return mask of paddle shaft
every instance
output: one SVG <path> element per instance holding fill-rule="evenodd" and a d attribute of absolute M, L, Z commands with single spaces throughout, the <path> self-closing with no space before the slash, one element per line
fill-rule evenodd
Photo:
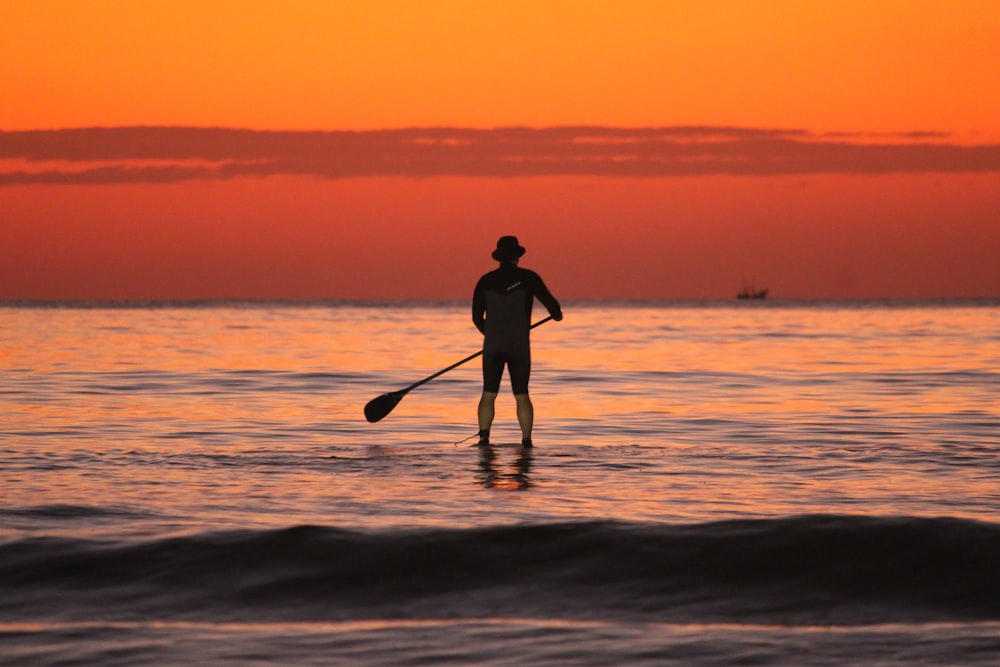
<path fill-rule="evenodd" d="M 470 361 L 483 354 L 482 349 L 465 358 L 403 389 L 397 393 L 404 394 L 428 382 L 453 369 Z M 531 329 L 535 328 L 548 321 L 553 319 L 551 315 L 531 325 Z"/>

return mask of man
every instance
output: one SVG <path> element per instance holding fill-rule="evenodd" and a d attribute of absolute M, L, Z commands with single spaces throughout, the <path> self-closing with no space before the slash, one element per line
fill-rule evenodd
<path fill-rule="evenodd" d="M 472 304 L 472 318 L 475 325 L 484 336 L 483 357 L 483 392 L 478 407 L 479 445 L 488 445 L 490 430 L 495 411 L 494 406 L 504 368 L 506 364 L 516 403 L 516 412 L 522 435 L 522 446 L 532 447 L 533 408 L 528 392 L 530 369 L 530 317 L 535 296 L 557 322 L 562 319 L 561 307 L 537 273 L 517 266 L 525 250 L 514 236 L 502 236 L 491 256 L 500 263 L 498 268 L 482 276 L 475 287 Z"/>

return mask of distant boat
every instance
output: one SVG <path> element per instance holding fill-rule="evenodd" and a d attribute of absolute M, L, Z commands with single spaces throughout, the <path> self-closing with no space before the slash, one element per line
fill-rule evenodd
<path fill-rule="evenodd" d="M 758 290 L 755 286 L 753 280 L 749 283 L 745 283 L 740 291 L 737 295 L 737 299 L 766 299 L 768 295 L 769 289 L 765 288 Z"/>

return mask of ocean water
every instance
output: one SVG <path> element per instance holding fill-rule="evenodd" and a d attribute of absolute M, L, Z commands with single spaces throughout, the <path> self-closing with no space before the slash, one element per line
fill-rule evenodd
<path fill-rule="evenodd" d="M 566 319 L 533 331 L 534 450 L 523 450 L 506 383 L 500 395 L 491 448 L 471 446 L 480 385 L 478 358 L 414 390 L 382 422 L 365 422 L 362 407 L 381 393 L 401 389 L 475 352 L 480 341 L 465 304 L 150 304 L 125 307 L 6 304 L 0 316 L 0 663 L 21 665 L 252 664 L 917 665 L 1000 664 L 1000 302 L 566 304 Z"/>

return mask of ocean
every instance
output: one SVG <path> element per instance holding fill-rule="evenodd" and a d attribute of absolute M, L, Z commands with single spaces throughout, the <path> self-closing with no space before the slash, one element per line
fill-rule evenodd
<path fill-rule="evenodd" d="M 489 448 L 474 447 L 480 378 L 478 358 L 412 391 L 382 421 L 368 424 L 362 412 L 367 401 L 416 382 L 475 352 L 481 340 L 465 303 L 290 303 L 4 304 L 0 319 L 0 663 L 15 665 L 467 665 L 957 665 L 1000 665 L 1000 301 L 566 303 L 564 319 L 533 330 L 534 449 L 523 450 L 506 377 Z"/>

